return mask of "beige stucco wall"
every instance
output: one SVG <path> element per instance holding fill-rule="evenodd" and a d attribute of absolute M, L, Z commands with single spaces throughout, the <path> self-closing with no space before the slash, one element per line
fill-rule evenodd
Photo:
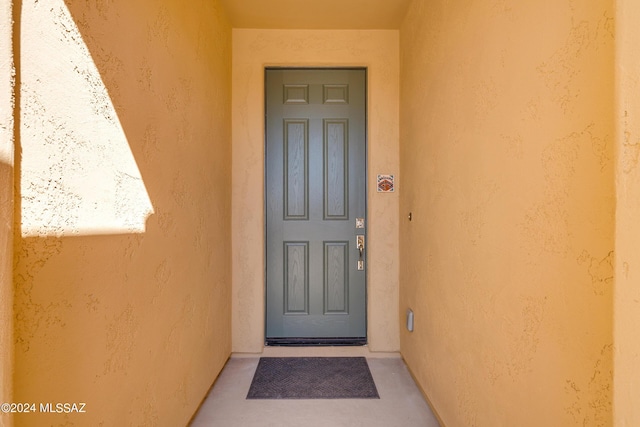
<path fill-rule="evenodd" d="M 86 414 L 29 414 L 16 417 L 16 425 L 141 425 L 174 426 L 187 424 L 227 359 L 231 349 L 230 211 L 231 205 L 231 28 L 216 1 L 143 0 L 87 1 L 23 0 L 21 27 L 21 176 L 19 189 L 22 239 L 18 242 L 16 254 L 16 351 L 15 400 L 21 402 L 86 402 Z"/>
<path fill-rule="evenodd" d="M 476 2 L 414 1 L 401 28 L 401 153 L 400 310 L 412 307 L 415 313 L 415 332 L 401 332 L 401 351 L 407 363 L 447 427 L 496 426 L 609 426 L 612 422 L 612 304 L 614 231 L 613 92 L 614 13 L 612 1 L 566 2 L 531 0 Z M 414 213 L 411 223 L 405 218 L 408 211 Z"/>
<path fill-rule="evenodd" d="M 12 32 L 12 2 L 8 0 L 0 0 L 0 403 L 12 401 L 13 346 L 13 256 L 14 176 L 13 168 L 14 164 L 14 122 L 13 117 L 14 95 L 13 91 L 14 83 L 13 74 L 14 70 Z M 13 424 L 9 415 L 0 412 L 0 427 L 7 427 Z"/>
<path fill-rule="evenodd" d="M 398 303 L 398 193 L 382 194 L 375 192 L 376 174 L 396 174 L 400 191 L 398 140 L 399 129 L 398 106 L 399 73 L 398 66 L 398 31 L 390 30 L 335 31 L 315 30 L 261 30 L 233 29 L 233 253 L 233 352 L 261 352 L 264 344 L 264 112 L 264 67 L 269 66 L 364 66 L 368 68 L 368 244 L 368 330 L 369 346 L 372 351 L 398 351 L 399 345 L 397 311 Z"/>
<path fill-rule="evenodd" d="M 615 298 L 614 302 L 615 314 L 615 341 L 614 414 L 615 426 L 628 427 L 640 425 L 640 341 L 637 336 L 640 325 L 640 261 L 638 257 L 640 250 L 640 171 L 639 163 L 640 147 L 640 100 L 638 96 L 640 89 L 640 29 L 637 24 L 640 20 L 640 3 L 634 0 L 621 0 L 616 3 L 616 103 L 617 110 L 616 121 L 617 128 L 616 143 L 616 217 Z"/>

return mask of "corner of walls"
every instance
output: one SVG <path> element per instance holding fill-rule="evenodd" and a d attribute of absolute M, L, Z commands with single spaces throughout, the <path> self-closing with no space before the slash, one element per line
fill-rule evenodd
<path fill-rule="evenodd" d="M 13 335 L 14 314 L 13 305 L 13 263 L 14 223 L 14 145 L 15 141 L 14 100 L 14 79 L 15 71 L 14 67 L 13 36 L 14 29 L 12 20 L 13 14 L 13 1 L 0 1 L 0 8 L 0 403 L 13 401 L 14 340 Z M 11 427 L 13 423 L 12 415 L 2 411 L 0 415 L 0 427 Z"/>
<path fill-rule="evenodd" d="M 614 327 L 614 426 L 640 426 L 640 392 L 638 388 L 640 381 L 640 342 L 638 338 L 638 326 L 640 322 L 640 263 L 638 259 L 640 247 L 640 100 L 637 95 L 640 90 L 638 78 L 640 74 L 640 30 L 637 23 L 640 19 L 640 4 L 632 0 L 621 0 L 616 2 L 616 56 L 615 60 L 616 74 L 616 204 Z"/>

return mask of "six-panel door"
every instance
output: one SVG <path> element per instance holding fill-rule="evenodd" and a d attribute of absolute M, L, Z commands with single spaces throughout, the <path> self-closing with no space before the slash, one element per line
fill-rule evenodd
<path fill-rule="evenodd" d="M 362 69 L 266 69 L 266 260 L 267 264 L 266 327 L 266 343 L 309 342 L 341 342 L 366 343 L 366 269 L 358 270 L 358 260 L 364 261 L 366 250 L 361 253 L 356 246 L 356 235 L 365 235 L 365 228 L 356 228 L 356 218 L 364 219 L 366 211 L 366 71 Z"/>

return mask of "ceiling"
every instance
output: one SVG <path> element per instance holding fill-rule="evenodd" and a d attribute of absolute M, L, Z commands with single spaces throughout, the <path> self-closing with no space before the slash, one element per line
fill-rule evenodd
<path fill-rule="evenodd" d="M 233 28 L 286 29 L 398 29 L 408 5 L 411 0 L 221 0 L 228 13 Z"/>

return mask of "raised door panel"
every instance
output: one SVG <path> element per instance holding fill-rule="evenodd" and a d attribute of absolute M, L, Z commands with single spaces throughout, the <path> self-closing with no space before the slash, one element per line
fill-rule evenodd
<path fill-rule="evenodd" d="M 284 104 L 309 104 L 309 86 L 305 84 L 297 84 L 287 85 L 286 83 L 283 87 L 283 92 Z"/>
<path fill-rule="evenodd" d="M 331 220 L 337 219 L 342 220 L 348 219 L 349 215 L 348 208 L 348 189 L 349 185 L 348 174 L 348 119 L 326 119 L 323 124 L 324 156 L 324 219 Z"/>
<path fill-rule="evenodd" d="M 283 271 L 285 272 L 284 281 L 284 314 L 308 314 L 309 301 L 308 300 L 308 287 L 309 283 L 308 268 L 308 242 L 284 242 L 284 262 Z"/>
<path fill-rule="evenodd" d="M 324 310 L 325 314 L 347 314 L 349 309 L 348 298 L 349 294 L 348 255 L 349 244 L 346 240 L 342 242 L 324 242 Z"/>
<path fill-rule="evenodd" d="M 300 120 L 284 119 L 284 126 L 284 204 L 285 220 L 301 220 L 308 219 L 308 120 Z"/>

